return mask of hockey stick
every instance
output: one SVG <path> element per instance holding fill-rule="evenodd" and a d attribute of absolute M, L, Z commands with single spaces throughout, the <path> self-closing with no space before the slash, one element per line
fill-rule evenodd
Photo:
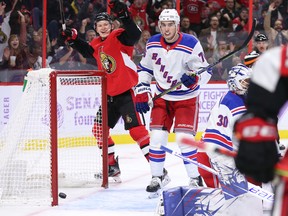
<path fill-rule="evenodd" d="M 260 187 L 248 182 L 248 192 L 252 195 L 256 197 L 265 201 L 272 202 L 274 201 L 274 194 L 269 192 L 265 190 Z M 215 170 L 201 163 L 195 161 L 189 158 L 185 157 L 181 154 L 169 148 L 162 145 L 159 147 L 166 152 L 167 152 L 175 156 L 180 158 L 184 161 L 191 163 L 217 176 L 219 176 L 219 173 Z"/>
<path fill-rule="evenodd" d="M 247 46 L 247 45 L 253 36 L 254 34 L 256 23 L 256 19 L 254 19 L 253 22 L 253 24 L 250 32 L 248 36 L 242 45 L 237 49 L 233 51 L 222 57 L 213 63 L 204 68 L 203 68 L 196 72 L 197 75 L 199 75 L 208 70 L 212 68 L 216 65 L 225 60 L 229 58 Z M 152 98 L 152 101 L 154 101 L 159 98 L 163 96 L 177 88 L 182 84 L 182 82 L 178 82 L 173 86 L 157 95 Z"/>
<path fill-rule="evenodd" d="M 63 0 L 59 0 L 59 6 L 61 19 L 62 25 L 62 30 L 64 31 L 66 29 L 65 16 L 63 4 Z"/>

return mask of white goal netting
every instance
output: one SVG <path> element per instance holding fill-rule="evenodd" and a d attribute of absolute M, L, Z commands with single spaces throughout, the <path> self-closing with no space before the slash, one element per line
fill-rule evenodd
<path fill-rule="evenodd" d="M 102 171 L 102 153 L 99 149 L 96 141 L 91 132 L 96 113 L 102 102 L 102 77 L 93 75 L 78 75 L 70 74 L 57 76 L 57 89 L 50 88 L 50 78 L 51 69 L 40 69 L 42 70 L 32 71 L 28 73 L 25 87 L 16 109 L 8 123 L 0 132 L 0 205 L 25 203 L 40 204 L 50 204 L 58 198 L 52 195 L 52 187 L 77 187 L 100 186 L 102 179 L 98 179 Z M 54 115 L 57 119 L 57 130 L 53 134 L 58 142 L 57 152 L 51 150 L 51 119 Z M 51 113 L 50 109 L 52 105 L 50 96 L 51 91 L 56 91 L 57 99 L 57 113 Z M 58 169 L 58 177 L 56 183 L 52 179 L 52 172 Z M 58 159 L 57 167 L 50 161 Z M 101 125 L 102 119 L 97 119 L 101 122 L 97 125 Z"/>

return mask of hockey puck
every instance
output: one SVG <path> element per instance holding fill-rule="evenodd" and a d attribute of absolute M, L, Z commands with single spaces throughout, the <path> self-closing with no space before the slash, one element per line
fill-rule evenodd
<path fill-rule="evenodd" d="M 61 192 L 60 191 L 59 196 L 60 198 L 65 199 L 67 196 L 65 193 Z"/>

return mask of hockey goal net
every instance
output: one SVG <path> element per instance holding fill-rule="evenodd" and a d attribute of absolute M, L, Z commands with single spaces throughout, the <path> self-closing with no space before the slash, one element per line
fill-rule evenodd
<path fill-rule="evenodd" d="M 22 95 L 8 123 L 0 132 L 0 205 L 26 203 L 24 204 L 58 205 L 58 187 L 78 187 L 97 186 L 108 187 L 107 142 L 107 125 L 106 80 L 105 73 L 97 71 L 54 71 L 50 69 L 43 69 L 35 71 L 30 71 L 27 75 Z M 94 121 L 98 121 L 97 125 L 101 126 L 103 147 L 100 151 L 96 139 L 92 136 L 92 128 Z M 102 107 L 102 114 L 95 119 L 96 113 Z"/>

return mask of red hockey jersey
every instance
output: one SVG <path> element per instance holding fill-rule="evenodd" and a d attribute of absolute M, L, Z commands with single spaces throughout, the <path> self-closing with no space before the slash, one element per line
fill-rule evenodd
<path fill-rule="evenodd" d="M 120 94 L 130 89 L 138 83 L 138 78 L 137 69 L 135 64 L 131 58 L 133 51 L 133 46 L 128 46 L 124 45 L 118 40 L 117 36 L 121 34 L 125 30 L 121 28 L 113 31 L 108 36 L 103 42 L 100 37 L 95 38 L 90 44 L 93 48 L 94 52 L 93 56 L 96 58 L 99 69 L 107 71 L 107 94 L 110 96 L 115 96 Z"/>

